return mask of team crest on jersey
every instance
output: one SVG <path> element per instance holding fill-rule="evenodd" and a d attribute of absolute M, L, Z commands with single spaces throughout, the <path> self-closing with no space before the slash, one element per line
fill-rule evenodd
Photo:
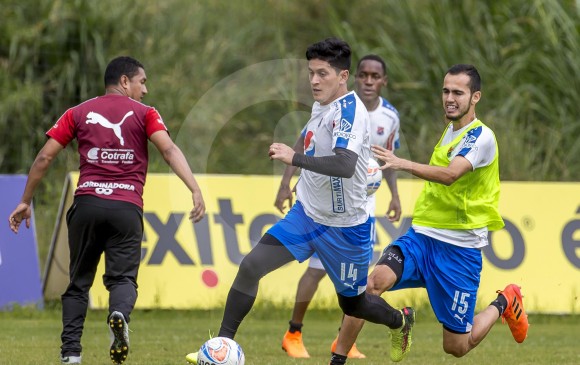
<path fill-rule="evenodd" d="M 377 129 L 377 134 L 380 135 L 384 135 L 385 129 L 384 131 L 384 127 L 380 126 L 378 126 Z"/>
<path fill-rule="evenodd" d="M 447 157 L 450 158 L 451 158 L 452 155 L 454 150 L 457 145 L 454 145 L 450 147 L 447 152 Z"/>

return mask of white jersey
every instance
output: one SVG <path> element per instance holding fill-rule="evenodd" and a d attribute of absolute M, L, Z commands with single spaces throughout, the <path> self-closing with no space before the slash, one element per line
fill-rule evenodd
<path fill-rule="evenodd" d="M 371 124 L 371 144 L 378 145 L 392 151 L 400 147 L 399 136 L 400 123 L 398 111 L 383 97 L 379 97 L 380 101 L 379 106 L 369 113 Z"/>
<path fill-rule="evenodd" d="M 392 151 L 396 149 L 400 148 L 399 135 L 400 123 L 398 111 L 384 98 L 379 96 L 380 101 L 378 107 L 369 112 L 371 128 L 370 141 L 371 145 L 378 145 L 383 147 Z M 375 216 L 376 195 L 374 194 L 369 197 L 368 211 L 371 216 Z"/>
<path fill-rule="evenodd" d="M 481 131 L 467 141 L 467 135 L 448 153 L 452 158 L 458 155 L 465 157 L 471 164 L 473 170 L 480 167 L 485 167 L 492 163 L 495 157 L 495 139 L 493 133 L 488 127 L 482 126 Z M 488 245 L 488 231 L 487 227 L 464 230 L 459 230 L 443 229 L 412 225 L 416 232 L 429 236 L 448 243 L 463 247 L 474 248 L 480 248 Z M 453 124 L 450 123 L 442 140 L 441 145 L 449 144 L 461 133 L 477 120 L 476 119 L 459 130 L 453 132 Z"/>
<path fill-rule="evenodd" d="M 364 104 L 354 92 L 350 92 L 328 104 L 323 106 L 316 101 L 312 108 L 311 118 L 302 131 L 305 155 L 317 157 L 333 155 L 335 147 L 344 148 L 354 152 L 358 155 L 355 172 L 352 178 L 333 177 L 302 169 L 300 177 L 296 188 L 297 200 L 301 202 L 307 215 L 316 222 L 325 225 L 339 227 L 351 227 L 366 222 L 369 216 L 367 212 L 366 178 L 368 160 L 370 156 L 370 119 Z"/>

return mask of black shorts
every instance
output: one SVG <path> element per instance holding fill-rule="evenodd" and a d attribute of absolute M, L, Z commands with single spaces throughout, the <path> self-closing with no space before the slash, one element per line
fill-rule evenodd
<path fill-rule="evenodd" d="M 74 201 L 67 213 L 67 220 L 70 255 L 70 271 L 71 283 L 80 280 L 78 284 L 84 286 L 92 284 L 101 255 L 105 253 L 105 269 L 104 282 L 107 287 L 110 279 L 117 280 L 121 277 L 127 278 L 136 284 L 136 280 L 141 257 L 141 244 L 143 236 L 143 212 L 141 208 L 129 202 L 103 199 L 89 195 L 81 195 L 75 197 Z"/>

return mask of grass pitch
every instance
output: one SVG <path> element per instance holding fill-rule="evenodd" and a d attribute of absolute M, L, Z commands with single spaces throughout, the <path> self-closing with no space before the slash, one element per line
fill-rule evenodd
<path fill-rule="evenodd" d="M 463 358 L 457 359 L 443 352 L 441 342 L 442 330 L 430 311 L 419 308 L 413 338 L 413 347 L 410 354 L 401 364 L 412 365 L 438 364 L 477 365 L 502 364 L 567 365 L 580 364 L 580 353 L 577 346 L 580 339 L 580 316 L 554 316 L 530 315 L 530 329 L 528 339 L 522 344 L 517 344 L 512 338 L 508 328 L 499 321 L 479 347 Z M 145 365 L 186 364 L 184 355 L 197 349 L 213 333 L 217 332 L 221 319 L 222 311 L 192 311 L 138 310 L 133 313 L 130 324 L 131 348 L 127 364 Z M 305 344 L 312 358 L 308 359 L 290 359 L 281 348 L 281 339 L 286 330 L 291 311 L 287 309 L 256 308 L 248 316 L 240 328 L 236 339 L 245 350 L 247 365 L 327 365 L 329 360 L 330 345 L 336 334 L 341 316 L 339 311 L 310 310 L 307 314 L 303 331 Z M 59 308 L 41 310 L 17 308 L 11 311 L 0 312 L 0 365 L 58 365 L 61 325 Z M 89 311 L 83 337 L 83 364 L 112 364 L 108 358 L 109 339 L 105 311 Z M 361 365 L 391 364 L 388 353 L 390 342 L 386 329 L 381 326 L 367 323 L 357 341 L 358 348 L 367 355 L 367 359 L 348 361 L 348 364 Z"/>

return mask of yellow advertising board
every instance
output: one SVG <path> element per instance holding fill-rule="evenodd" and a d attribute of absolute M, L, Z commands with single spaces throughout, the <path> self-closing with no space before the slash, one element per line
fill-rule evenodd
<path fill-rule="evenodd" d="M 144 194 L 144 228 L 137 308 L 215 308 L 223 306 L 240 261 L 258 241 L 265 231 L 283 215 L 272 206 L 280 181 L 280 176 L 195 175 L 203 191 L 207 210 L 206 217 L 194 226 L 187 218 L 192 206 L 190 193 L 178 178 L 170 174 L 149 174 Z M 557 313 L 580 313 L 580 184 L 568 183 L 535 183 L 503 182 L 500 210 L 506 222 L 506 228 L 490 234 L 491 245 L 484 249 L 484 266 L 478 298 L 478 306 L 483 307 L 495 298 L 497 290 L 512 282 L 521 285 L 527 309 L 532 312 Z M 391 223 L 384 217 L 390 198 L 389 190 L 383 186 L 377 193 L 377 226 L 378 242 L 375 248 L 375 259 L 385 246 L 408 229 L 415 200 L 424 185 L 420 180 L 399 179 L 399 189 L 403 211 L 401 222 Z M 298 281 L 308 264 L 294 262 L 268 275 L 261 281 L 258 301 L 265 300 L 292 306 Z M 412 289 L 383 294 L 385 298 L 395 306 L 427 300 L 424 289 Z M 104 266 L 102 259 L 94 286 L 90 293 L 91 308 L 106 308 L 108 304 L 108 293 L 101 282 Z M 329 279 L 323 279 L 311 306 L 337 306 L 333 287 Z M 77 174 L 71 174 L 71 184 L 76 184 Z"/>

